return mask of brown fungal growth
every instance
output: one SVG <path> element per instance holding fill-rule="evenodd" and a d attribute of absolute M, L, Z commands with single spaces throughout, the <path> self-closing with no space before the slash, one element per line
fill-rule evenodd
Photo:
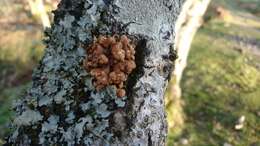
<path fill-rule="evenodd" d="M 126 35 L 119 36 L 115 35 L 116 36 L 99 36 L 97 40 L 96 38 L 90 46 L 86 48 L 87 54 L 86 58 L 84 61 L 84 67 L 94 78 L 94 85 L 98 91 L 99 90 L 109 85 L 115 85 L 117 89 L 116 93 L 118 97 L 123 97 L 126 93 L 124 88 L 124 84 L 127 79 L 129 74 L 136 68 L 135 59 L 135 51 L 134 47 L 131 42 Z"/>

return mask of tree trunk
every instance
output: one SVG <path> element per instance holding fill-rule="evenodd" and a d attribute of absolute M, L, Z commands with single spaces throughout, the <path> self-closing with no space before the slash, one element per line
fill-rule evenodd
<path fill-rule="evenodd" d="M 175 47 L 177 51 L 177 55 L 178 57 L 174 64 L 174 69 L 172 73 L 172 77 L 168 87 L 168 93 L 166 96 L 166 102 L 168 114 L 174 114 L 173 116 L 169 116 L 168 121 L 172 121 L 169 124 L 169 128 L 172 130 L 176 130 L 175 126 L 177 127 L 181 127 L 183 122 L 183 116 L 181 96 L 181 92 L 180 83 L 184 69 L 185 69 L 192 41 L 197 31 L 202 24 L 204 15 L 208 7 L 211 0 L 186 0 L 183 4 L 181 11 L 175 26 L 176 37 L 175 42 Z"/>
<path fill-rule="evenodd" d="M 186 66 L 188 56 L 192 41 L 198 29 L 202 24 L 203 20 L 203 17 L 206 11 L 211 0 L 186 0 L 181 11 L 180 16 L 177 21 L 176 26 L 176 34 L 175 47 L 177 51 L 178 57 L 178 58 L 175 62 L 175 69 L 173 72 L 173 78 L 175 82 L 176 87 L 179 94 L 179 98 L 181 93 L 182 92 L 178 91 L 181 88 L 179 87 L 183 72 Z"/>
<path fill-rule="evenodd" d="M 49 27 L 50 27 L 50 22 L 49 17 L 45 9 L 44 3 L 43 0 L 27 0 L 29 4 L 31 12 L 33 15 L 38 16 L 40 17 L 42 24 L 44 28 Z"/>
<path fill-rule="evenodd" d="M 31 88 L 21 100 L 17 101 L 15 106 L 16 114 L 13 124 L 14 131 L 7 141 L 6 145 L 29 146 L 34 146 L 41 145 L 45 146 L 56 145 L 65 145 L 72 146 L 76 145 L 97 146 L 110 145 L 121 146 L 138 146 L 136 145 L 160 146 L 165 145 L 165 141 L 167 133 L 167 126 L 164 105 L 163 95 L 170 75 L 173 62 L 176 58 L 173 41 L 175 37 L 174 29 L 176 20 L 182 3 L 178 0 L 109 0 L 62 0 L 54 14 L 54 23 L 50 29 L 46 30 L 46 36 L 45 40 L 46 46 L 45 54 L 38 67 L 34 72 L 33 77 L 33 84 Z M 136 53 L 135 59 L 137 67 L 128 78 L 126 86 L 126 96 L 122 98 L 117 97 L 113 85 L 99 91 L 96 90 L 92 83 L 93 78 L 85 70 L 83 66 L 83 61 L 86 55 L 84 47 L 90 45 L 93 41 L 95 36 L 104 35 L 113 35 L 115 34 L 121 35 L 124 34 L 131 38 L 136 45 L 135 49 Z"/>

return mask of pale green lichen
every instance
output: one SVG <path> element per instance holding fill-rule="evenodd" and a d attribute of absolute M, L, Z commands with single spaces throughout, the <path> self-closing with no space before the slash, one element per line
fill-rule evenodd
<path fill-rule="evenodd" d="M 45 96 L 42 96 L 39 100 L 38 104 L 40 107 L 46 105 L 48 105 L 52 103 L 52 101 L 49 97 Z"/>
<path fill-rule="evenodd" d="M 19 116 L 15 119 L 15 123 L 19 131 L 13 133 L 13 137 L 9 143 L 20 143 L 18 137 L 23 133 L 27 133 L 24 129 L 30 129 L 31 133 L 28 133 L 28 145 L 35 145 L 40 144 L 45 146 L 62 143 L 72 146 L 76 144 L 83 145 L 100 145 L 96 143 L 97 139 L 103 139 L 102 141 L 106 143 L 112 139 L 113 134 L 107 129 L 109 126 L 109 117 L 117 107 L 123 107 L 123 99 L 118 102 L 114 88 L 109 87 L 97 93 L 92 83 L 92 79 L 82 66 L 82 62 L 86 55 L 86 53 L 81 44 L 87 44 L 93 40 L 91 31 L 100 23 L 102 9 L 105 6 L 102 0 L 94 1 L 86 1 L 80 0 L 75 3 L 83 3 L 87 9 L 86 11 L 80 10 L 84 13 L 78 18 L 68 13 L 64 13 L 64 17 L 51 26 L 53 28 L 45 30 L 46 38 L 44 40 L 47 46 L 44 56 L 38 69 L 34 72 L 33 76 L 34 82 L 28 96 L 23 101 L 15 105 Z M 32 135 L 32 133 L 36 133 L 38 140 Z M 108 107 L 109 102 L 114 107 Z M 42 130 L 36 132 L 37 127 Z M 27 109 L 20 114 L 19 111 Z"/>
<path fill-rule="evenodd" d="M 62 90 L 58 92 L 54 97 L 54 99 L 55 103 L 60 104 L 65 101 L 65 97 L 67 93 L 67 91 L 66 90 Z"/>
<path fill-rule="evenodd" d="M 43 119 L 43 117 L 38 111 L 34 111 L 29 109 L 25 111 L 19 116 L 14 120 L 14 124 L 18 126 L 27 126 L 35 124 Z"/>
<path fill-rule="evenodd" d="M 86 123 L 89 124 L 91 124 L 93 121 L 91 117 L 85 117 L 87 118 L 83 118 L 79 119 L 79 123 L 76 124 L 74 130 L 76 135 L 77 141 L 77 143 L 79 143 L 81 139 L 82 135 L 83 137 L 83 133 L 86 129 L 85 128 Z"/>
<path fill-rule="evenodd" d="M 66 119 L 65 120 L 67 123 L 72 124 L 75 118 L 75 116 L 74 112 L 69 112 L 69 114 L 68 114 Z"/>
<path fill-rule="evenodd" d="M 98 105 L 96 109 L 96 113 L 102 117 L 103 118 L 107 118 L 111 113 L 112 112 L 107 110 L 108 108 L 106 104 L 101 104 L 99 105 Z"/>
<path fill-rule="evenodd" d="M 46 132 L 55 133 L 57 131 L 58 125 L 57 125 L 59 120 L 59 116 L 51 115 L 48 119 L 47 121 L 42 124 L 42 132 Z"/>

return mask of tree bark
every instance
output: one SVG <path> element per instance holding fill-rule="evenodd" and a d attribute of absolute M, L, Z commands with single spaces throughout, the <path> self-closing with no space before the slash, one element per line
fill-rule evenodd
<path fill-rule="evenodd" d="M 14 131 L 7 141 L 6 145 L 29 146 L 34 146 L 41 145 L 45 146 L 56 145 L 64 145 L 73 146 L 77 145 L 94 146 L 103 146 L 107 145 L 124 146 L 138 146 L 136 145 L 160 146 L 165 145 L 165 141 L 167 133 L 167 125 L 165 113 L 163 95 L 170 75 L 173 62 L 176 58 L 176 54 L 173 48 L 174 33 L 175 24 L 182 3 L 178 0 L 80 0 L 62 0 L 54 14 L 55 14 L 54 21 L 50 29 L 46 30 L 46 36 L 45 40 L 46 46 L 45 54 L 38 67 L 34 72 L 33 77 L 33 85 L 24 97 L 17 101 L 15 106 L 16 114 L 13 124 Z M 110 86 L 100 91 L 96 91 L 92 84 L 92 78 L 89 73 L 84 70 L 82 63 L 86 55 L 86 53 L 83 46 L 87 46 L 93 42 L 95 36 L 102 35 L 113 35 L 116 34 L 125 34 L 131 38 L 136 44 L 136 61 L 137 67 L 127 80 L 126 91 L 127 96 L 122 98 L 116 96 L 114 87 Z"/>
<path fill-rule="evenodd" d="M 204 15 L 208 7 L 211 0 L 186 0 L 183 4 L 181 11 L 175 26 L 176 37 L 175 42 L 175 47 L 177 51 L 177 55 L 178 57 L 174 64 L 174 69 L 172 73 L 172 77 L 168 87 L 166 99 L 166 103 L 168 112 L 168 114 L 175 114 L 175 116 L 169 116 L 168 120 L 172 122 L 169 123 L 169 129 L 176 130 L 174 126 L 181 127 L 183 122 L 182 104 L 181 95 L 180 80 L 181 82 L 183 72 L 186 66 L 189 53 L 191 47 L 192 41 L 197 31 L 202 24 Z"/>
<path fill-rule="evenodd" d="M 178 58 L 175 62 L 175 69 L 173 72 L 173 77 L 175 84 L 175 86 L 178 86 L 174 93 L 176 93 L 177 91 L 179 98 L 181 95 L 181 91 L 180 87 L 179 87 L 183 72 L 186 66 L 190 48 L 191 46 L 192 41 L 197 31 L 202 24 L 203 22 L 203 17 L 206 11 L 211 0 L 186 0 L 181 11 L 180 16 L 177 21 L 176 26 L 176 34 L 175 47 L 177 51 L 178 57 Z"/>

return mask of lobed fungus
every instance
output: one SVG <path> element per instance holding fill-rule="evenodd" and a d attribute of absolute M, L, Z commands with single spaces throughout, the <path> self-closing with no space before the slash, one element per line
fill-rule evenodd
<path fill-rule="evenodd" d="M 134 46 L 130 42 L 130 41 L 126 35 L 122 35 L 121 37 L 116 35 L 112 36 L 100 36 L 96 39 L 94 41 L 87 49 L 87 55 L 84 61 L 84 67 L 94 78 L 94 85 L 98 91 L 99 90 L 110 85 L 115 85 L 117 89 L 116 93 L 118 97 L 123 97 L 126 93 L 124 88 L 124 84 L 127 79 L 128 75 L 136 68 L 135 59 L 135 53 Z"/>

